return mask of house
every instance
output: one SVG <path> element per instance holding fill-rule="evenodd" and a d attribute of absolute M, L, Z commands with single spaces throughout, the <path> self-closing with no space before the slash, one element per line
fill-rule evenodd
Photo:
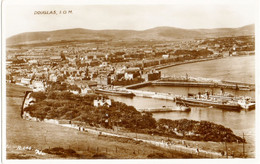
<path fill-rule="evenodd" d="M 21 84 L 22 84 L 26 86 L 30 85 L 30 83 L 31 79 L 27 78 L 23 78 L 25 77 L 21 78 Z"/>
<path fill-rule="evenodd" d="M 69 90 L 70 92 L 77 95 L 78 93 L 79 95 L 79 91 L 77 90 Z"/>
<path fill-rule="evenodd" d="M 101 74 L 102 75 L 99 75 L 96 79 L 98 85 L 107 85 L 111 84 L 111 77 L 110 76 Z"/>
<path fill-rule="evenodd" d="M 163 55 L 162 56 L 163 59 L 168 59 L 169 57 L 169 55 L 167 54 Z"/>
<path fill-rule="evenodd" d="M 49 81 L 56 82 L 57 82 L 57 76 L 55 74 L 51 74 L 49 77 Z"/>
<path fill-rule="evenodd" d="M 105 99 L 102 97 L 103 98 L 94 100 L 94 105 L 95 107 L 104 106 L 110 107 L 111 105 L 112 104 L 110 99 Z"/>
<path fill-rule="evenodd" d="M 45 90 L 44 83 L 41 81 L 35 81 L 35 79 L 32 83 L 32 87 L 34 92 L 40 92 L 40 91 L 44 92 Z"/>
<path fill-rule="evenodd" d="M 134 76 L 135 75 L 131 73 L 127 73 L 127 71 L 124 75 L 124 79 L 129 80 L 133 80 Z"/>
<path fill-rule="evenodd" d="M 125 71 L 125 75 L 124 73 L 125 79 L 132 79 L 137 77 L 140 76 L 140 68 L 138 67 L 130 67 L 132 68 L 127 68 Z"/>
<path fill-rule="evenodd" d="M 52 56 L 51 55 L 50 60 L 55 61 L 61 61 L 62 59 L 60 55 L 54 55 L 56 56 Z"/>
<path fill-rule="evenodd" d="M 223 51 L 222 53 L 223 57 L 228 57 L 229 55 L 229 51 Z"/>
<path fill-rule="evenodd" d="M 37 60 L 36 60 L 32 59 L 34 60 L 29 60 L 28 63 L 31 64 L 37 64 L 38 63 Z"/>
<path fill-rule="evenodd" d="M 145 80 L 145 81 L 149 81 L 156 80 L 161 78 L 161 72 L 159 71 L 153 71 L 155 70 L 152 71 L 148 73 L 143 75 Z"/>

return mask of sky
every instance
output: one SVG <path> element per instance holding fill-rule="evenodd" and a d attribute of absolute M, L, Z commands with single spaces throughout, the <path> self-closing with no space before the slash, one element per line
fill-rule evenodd
<path fill-rule="evenodd" d="M 210 3 L 175 3 L 151 4 L 147 3 L 122 5 L 123 4 L 105 4 L 63 5 L 53 5 L 15 4 L 7 4 L 4 8 L 4 30 L 6 37 L 25 32 L 40 31 L 48 31 L 61 29 L 78 28 L 82 28 L 98 30 L 105 29 L 120 29 L 143 30 L 160 26 L 168 26 L 188 29 L 209 28 L 230 28 L 239 27 L 255 23 L 256 17 L 256 9 L 254 1 L 243 1 L 243 3 L 235 3 L 235 1 L 227 1 L 223 3 L 214 4 Z M 39 11 L 55 11 L 58 13 L 61 11 L 72 11 L 72 14 L 59 14 L 55 15 L 51 14 L 34 14 Z"/>

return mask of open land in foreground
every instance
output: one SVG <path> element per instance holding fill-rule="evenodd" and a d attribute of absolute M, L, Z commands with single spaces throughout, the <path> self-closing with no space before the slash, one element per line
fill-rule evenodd
<path fill-rule="evenodd" d="M 45 159 L 80 158 L 85 159 L 100 158 L 123 159 L 163 158 L 196 158 L 189 154 L 185 154 L 175 151 L 170 151 L 166 149 L 158 147 L 148 144 L 132 140 L 113 137 L 100 136 L 88 133 L 84 133 L 70 128 L 43 122 L 36 122 L 24 120 L 20 117 L 20 109 L 23 99 L 24 94 L 23 92 L 29 89 L 19 86 L 11 85 L 13 86 L 7 86 L 7 106 L 6 110 L 7 118 L 6 123 L 7 153 L 7 159 Z M 51 154 L 40 155 L 35 153 L 36 149 L 40 150 L 56 148 L 54 147 L 60 147 L 66 149 L 73 149 L 78 155 L 72 153 L 68 153 L 65 155 L 49 155 Z M 24 147 L 30 147 L 34 150 L 23 150 Z M 22 151 L 18 149 L 22 147 Z"/>
<path fill-rule="evenodd" d="M 61 158 L 78 159 L 108 158 L 115 159 L 133 159 L 156 158 L 205 158 L 202 156 L 172 150 L 170 150 L 152 145 L 142 142 L 124 138 L 103 136 L 77 131 L 77 130 L 48 123 L 42 122 L 35 122 L 24 120 L 20 117 L 20 109 L 24 94 L 23 92 L 28 89 L 19 86 L 7 84 L 7 106 L 6 110 L 7 118 L 6 122 L 7 146 L 7 159 L 57 159 Z M 197 147 L 201 149 L 212 151 L 219 151 L 225 149 L 224 144 L 212 142 L 203 142 L 185 141 L 189 147 Z M 236 156 L 241 156 L 242 150 L 242 144 L 228 143 L 228 150 L 231 152 L 237 152 Z M 167 138 L 159 136 L 154 136 L 142 134 L 138 134 L 138 138 L 140 138 L 159 141 Z M 254 145 L 245 144 L 245 149 L 247 150 L 247 157 L 254 157 Z M 119 133 L 135 138 L 136 134 L 123 131 L 119 131 Z M 35 149 L 47 152 L 53 152 L 53 153 L 43 155 L 35 153 Z M 33 150 L 24 150 L 23 147 L 31 147 Z M 183 140 L 174 139 L 170 138 L 178 143 Z M 105 129 L 97 129 L 100 130 L 109 131 Z"/>

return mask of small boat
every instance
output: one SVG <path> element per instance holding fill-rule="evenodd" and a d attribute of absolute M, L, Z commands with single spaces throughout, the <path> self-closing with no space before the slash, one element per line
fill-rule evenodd
<path fill-rule="evenodd" d="M 104 94 L 113 95 L 117 95 L 122 96 L 131 97 L 135 96 L 135 94 L 129 91 L 125 90 L 120 90 L 106 89 L 95 89 L 95 93 Z"/>

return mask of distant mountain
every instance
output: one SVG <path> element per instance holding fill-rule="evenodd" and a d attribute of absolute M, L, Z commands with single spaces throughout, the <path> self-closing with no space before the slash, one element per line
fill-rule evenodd
<path fill-rule="evenodd" d="M 171 27 L 158 27 L 145 30 L 141 31 L 131 30 L 92 30 L 79 28 L 73 29 L 68 29 L 52 31 L 28 32 L 15 35 L 7 38 L 7 45 L 20 44 L 25 44 L 47 42 L 67 41 L 80 40 L 123 40 L 127 41 L 136 40 L 165 40 L 170 41 L 168 40 L 185 39 L 201 38 L 218 37 L 238 36 L 247 35 L 255 35 L 255 29 L 254 24 L 249 25 L 237 28 L 226 28 L 204 29 L 186 29 Z"/>

